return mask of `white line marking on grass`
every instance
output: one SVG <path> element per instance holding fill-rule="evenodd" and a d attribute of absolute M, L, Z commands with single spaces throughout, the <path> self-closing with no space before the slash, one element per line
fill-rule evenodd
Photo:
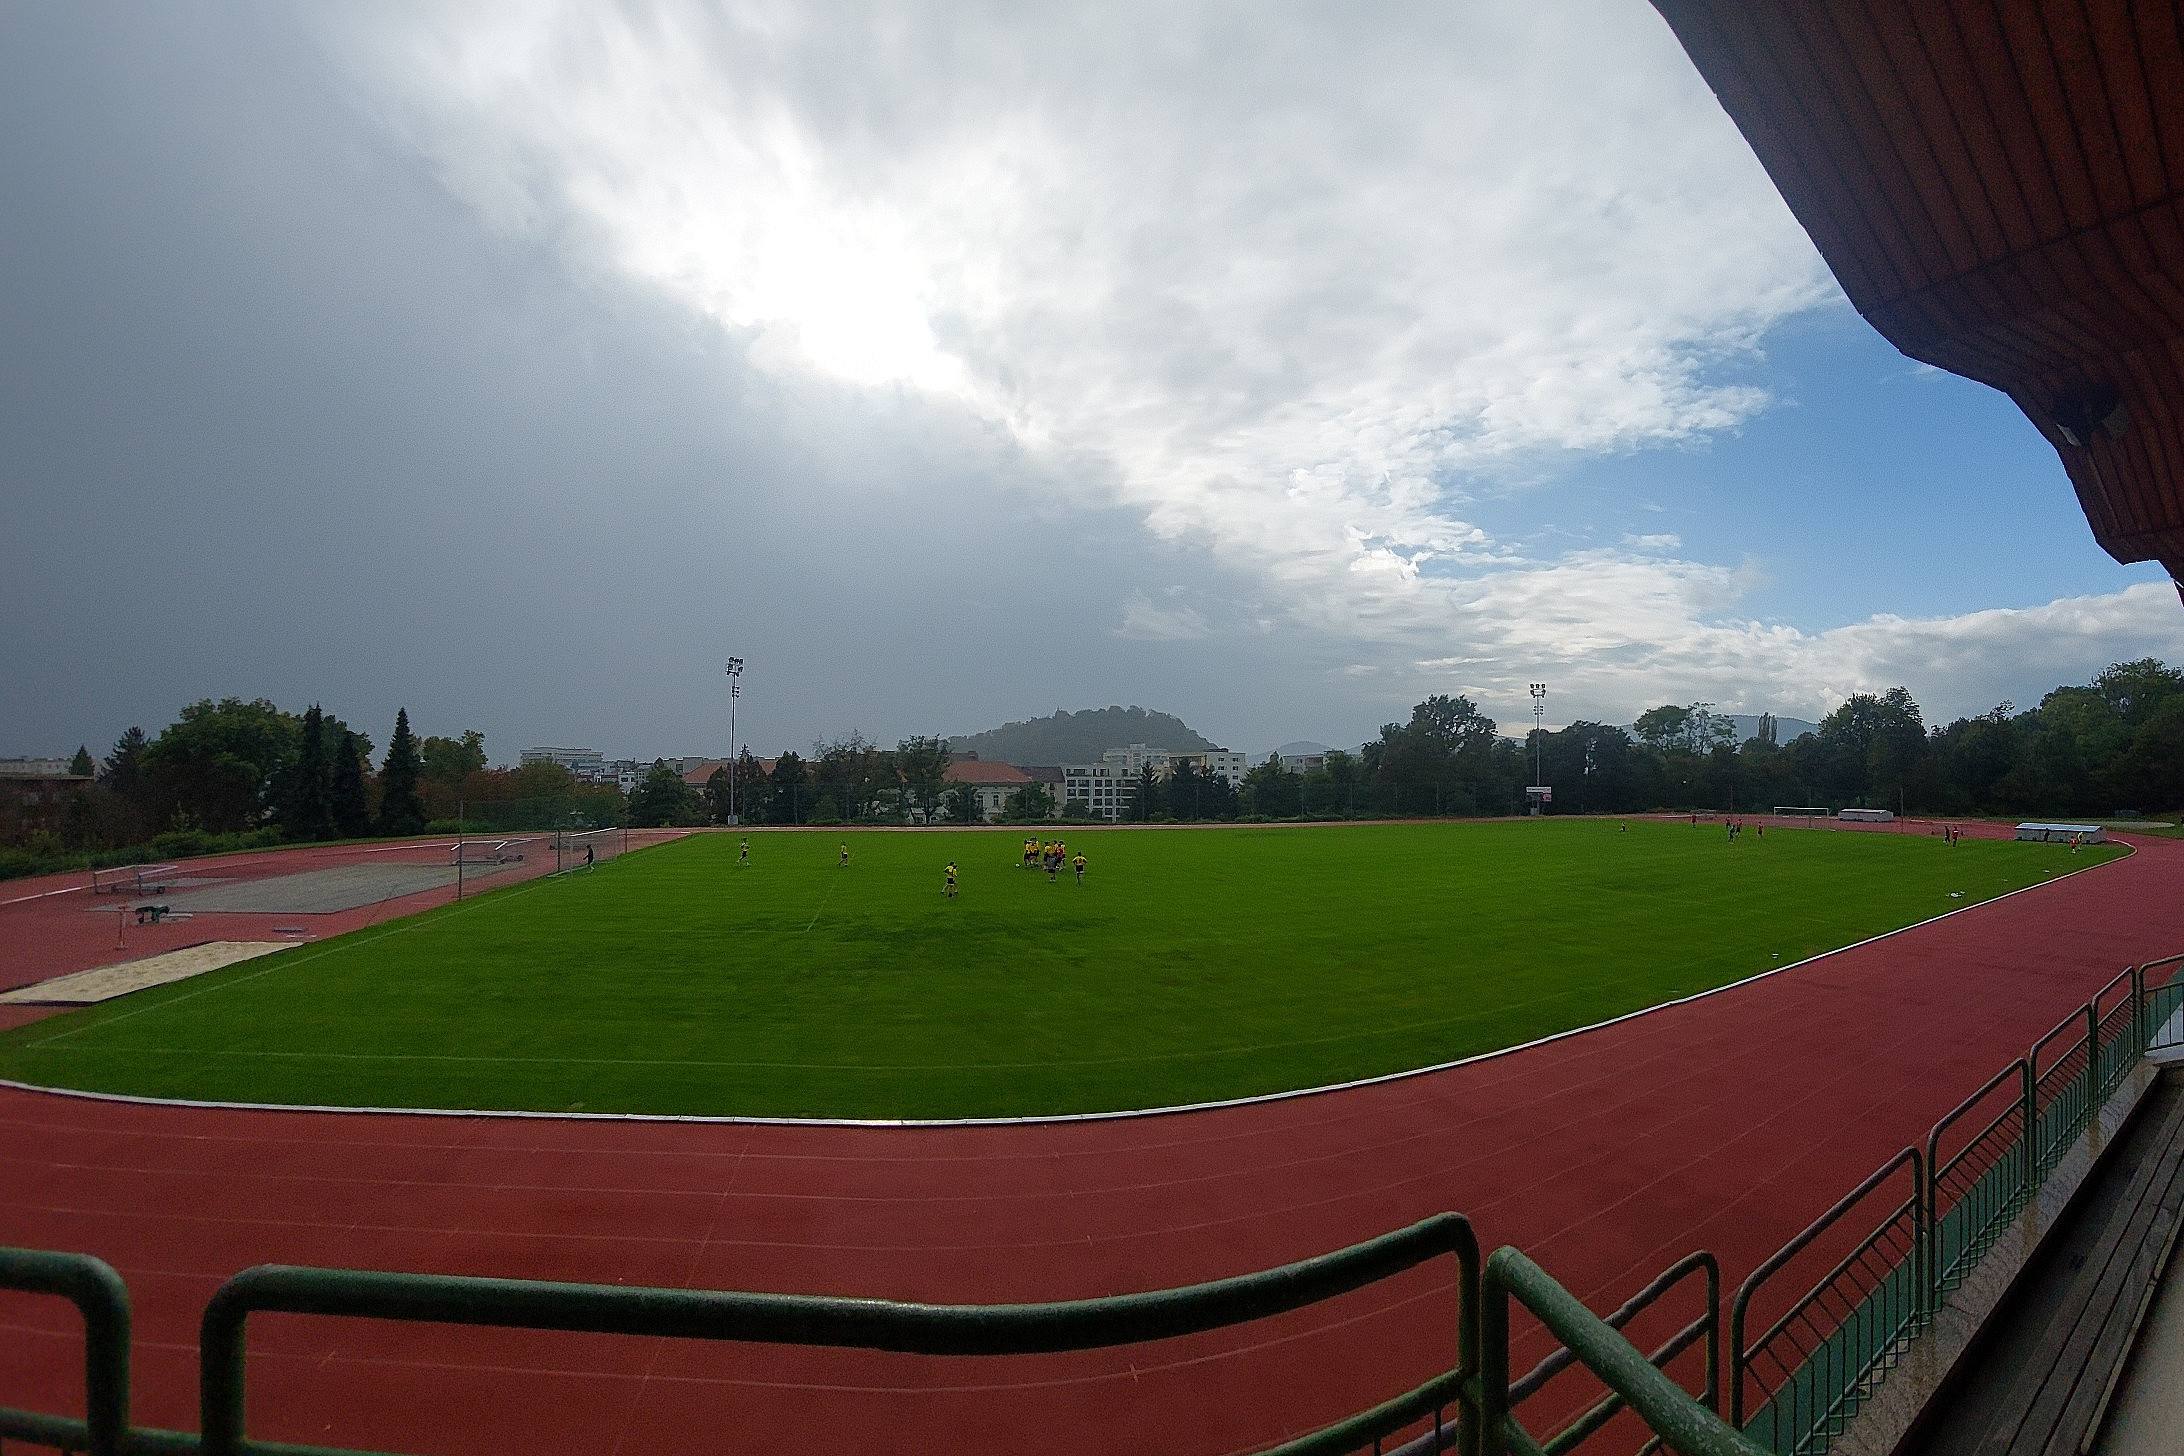
<path fill-rule="evenodd" d="M 829 886 L 822 898 L 811 919 L 799 934 L 804 934 L 808 933 L 824 910 L 830 900 L 834 889 L 840 882 L 839 871 L 836 876 L 830 881 Z"/>
<path fill-rule="evenodd" d="M 2120 862 L 2137 854 L 2136 846 L 2125 845 L 2127 853 L 1957 909 L 1720 986 L 1513 1046 L 1412 1069 L 1318 1086 L 1235 1098 L 1149 1108 L 1073 1113 L 922 1119 L 897 1119 L 747 1115 L 543 1111 L 519 1109 L 463 1109 L 274 1103 L 160 1097 L 52 1087 L 0 1077 L 0 1087 L 32 1093 L 134 1105 L 348 1115 L 455 1117 L 481 1119 L 606 1121 L 779 1126 L 892 1127 L 922 1128 L 1039 1125 L 1164 1116 L 1281 1102 L 1422 1077 L 1531 1050 L 1743 988 L 1802 967 L 1876 943 Z"/>

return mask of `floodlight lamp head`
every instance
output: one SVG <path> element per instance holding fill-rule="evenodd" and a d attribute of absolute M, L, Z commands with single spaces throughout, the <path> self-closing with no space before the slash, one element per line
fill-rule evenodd
<path fill-rule="evenodd" d="M 1545 683 L 1530 683 L 1529 687 L 1530 695 L 1536 699 L 1544 699 L 1547 689 Z"/>
<path fill-rule="evenodd" d="M 726 664 L 726 674 L 732 678 L 739 676 L 744 666 L 744 659 L 737 657 L 729 657 Z"/>

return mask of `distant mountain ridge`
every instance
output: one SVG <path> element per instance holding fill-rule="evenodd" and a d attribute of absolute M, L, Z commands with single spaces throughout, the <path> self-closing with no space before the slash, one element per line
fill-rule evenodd
<path fill-rule="evenodd" d="M 1096 762 L 1105 750 L 1139 744 L 1174 752 L 1205 752 L 1220 748 L 1173 715 L 1136 707 L 1113 706 L 1072 712 L 1059 710 L 1051 716 L 1010 723 L 984 732 L 949 737 L 951 750 L 976 752 L 980 758 L 1020 766 Z"/>
<path fill-rule="evenodd" d="M 1801 719 L 1776 715 L 1777 742 L 1785 746 L 1802 734 L 1818 732 L 1818 725 Z M 1760 715 L 1730 714 L 1725 716 L 1734 724 L 1739 744 L 1753 737 L 1758 733 Z"/>

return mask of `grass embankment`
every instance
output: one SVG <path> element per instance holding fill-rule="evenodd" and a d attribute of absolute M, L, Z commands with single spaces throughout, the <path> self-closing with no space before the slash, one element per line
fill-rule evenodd
<path fill-rule="evenodd" d="M 0 1076 L 71 1087 L 192 1098 L 352 1105 L 872 1117 L 1045 1114 L 1169 1105 L 1339 1082 L 1494 1050 L 1707 989 L 2034 883 L 2119 851 L 1884 834 L 1781 830 L 1728 843 L 1721 826 L 1554 819 L 1533 822 L 1068 833 L 1092 861 L 1086 885 L 1017 867 L 1020 839 L 1006 832 L 752 833 L 752 863 L 739 868 L 733 836 L 701 836 L 0 1034 Z M 953 856 L 963 868 L 960 898 L 943 899 L 940 867 Z"/>

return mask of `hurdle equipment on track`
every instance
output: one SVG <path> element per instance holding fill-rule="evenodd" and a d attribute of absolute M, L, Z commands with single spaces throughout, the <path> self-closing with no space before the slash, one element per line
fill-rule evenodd
<path fill-rule="evenodd" d="M 122 866 L 91 870 L 93 894 L 127 894 L 134 895 L 163 894 L 180 879 L 180 867 L 176 864 L 167 864 Z"/>
<path fill-rule="evenodd" d="M 459 839 L 451 852 L 451 863 L 462 866 L 483 865 L 500 865 L 523 862 L 527 849 L 534 841 L 530 838 L 508 839 Z"/>

